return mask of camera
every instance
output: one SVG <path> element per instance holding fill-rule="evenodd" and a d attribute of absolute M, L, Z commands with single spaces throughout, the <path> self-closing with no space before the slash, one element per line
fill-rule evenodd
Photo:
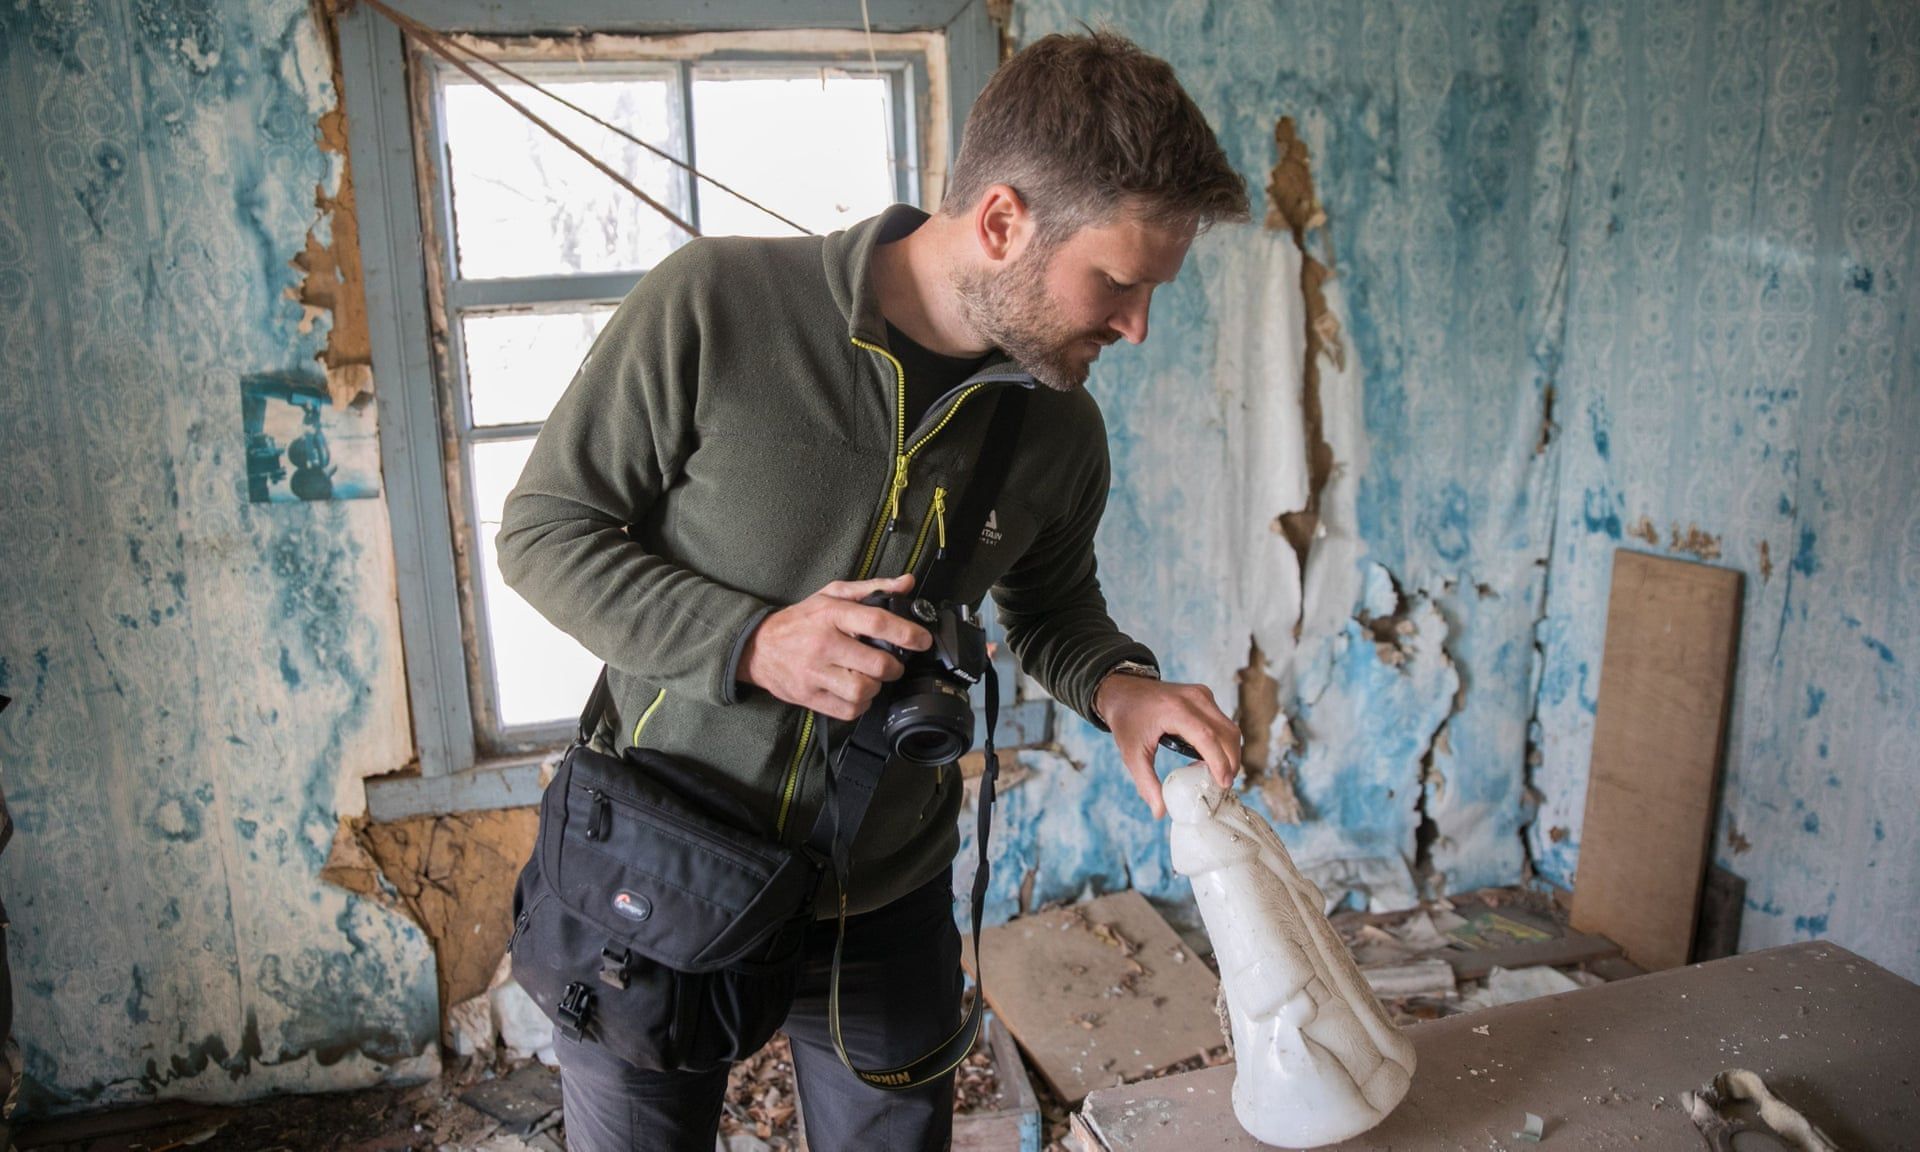
<path fill-rule="evenodd" d="M 899 680 L 884 684 L 869 710 L 884 710 L 883 735 L 891 755 L 913 764 L 937 767 L 954 761 L 971 749 L 975 722 L 968 690 L 983 677 L 987 662 L 985 631 L 964 605 L 939 604 L 907 594 L 874 593 L 861 602 L 877 606 L 929 630 L 934 644 L 924 652 L 905 649 L 869 637 L 866 642 L 898 657 L 906 668 Z"/>

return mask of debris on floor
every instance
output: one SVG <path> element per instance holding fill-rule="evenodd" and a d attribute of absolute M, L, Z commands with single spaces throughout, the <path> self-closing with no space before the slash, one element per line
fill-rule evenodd
<path fill-rule="evenodd" d="M 1018 1148 L 1066 1152 L 1070 1115 L 1088 1090 L 1215 1067 L 1231 1060 L 1215 1005 L 1219 984 L 1204 931 L 1178 935 L 1138 893 L 1129 891 L 1021 917 L 983 933 L 990 1018 L 988 1036 L 957 1072 L 955 1151 Z M 177 1102 L 28 1124 L 15 1137 L 20 1152 L 446 1152 L 563 1152 L 565 1141 L 557 1073 L 534 1057 L 551 1058 L 551 1029 L 501 967 L 488 991 L 458 1007 L 449 1033 L 459 1050 L 434 1082 L 325 1095 L 269 1098 L 236 1108 Z M 1491 889 L 1388 911 L 1372 895 L 1399 887 L 1382 868 L 1342 877 L 1373 911 L 1337 911 L 1330 919 L 1395 1021 L 1403 1025 L 1640 973 L 1605 940 L 1569 931 L 1564 910 L 1547 896 L 1519 889 Z M 731 1071 L 716 1152 L 801 1152 L 805 1146 L 790 1047 L 783 1033 Z"/>
<path fill-rule="evenodd" d="M 1404 1025 L 1639 974 L 1640 970 L 1620 959 L 1620 948 L 1604 938 L 1570 931 L 1565 909 L 1548 895 L 1520 888 L 1497 888 L 1428 901 L 1398 911 L 1336 912 L 1329 917 L 1392 1019 Z"/>
<path fill-rule="evenodd" d="M 560 1118 L 562 1098 L 557 1074 L 540 1063 L 527 1063 L 507 1075 L 483 1081 L 459 1095 L 462 1102 L 500 1122 L 502 1131 L 515 1136 L 526 1137 L 556 1125 Z"/>
<path fill-rule="evenodd" d="M 1414 996 L 1435 996 L 1450 997 L 1457 994 L 1455 971 L 1444 959 L 1428 958 L 1395 964 L 1363 967 L 1362 974 L 1377 998 L 1402 998 Z"/>
<path fill-rule="evenodd" d="M 736 1148 L 758 1150 L 748 1137 L 770 1152 L 789 1152 L 799 1146 L 796 1121 L 798 1105 L 789 1038 L 781 1031 L 755 1055 L 731 1069 L 720 1124 L 721 1147 L 731 1152 Z"/>
<path fill-rule="evenodd" d="M 528 1124 L 508 1124 L 462 1101 L 461 1097 L 484 1084 L 513 1079 L 508 1095 L 534 1095 L 528 1072 L 551 1080 L 554 1073 L 536 1064 L 476 1058 L 450 1061 L 439 1078 L 413 1086 L 384 1086 L 352 1092 L 271 1097 L 236 1107 L 173 1102 L 55 1119 L 24 1126 L 14 1137 L 19 1152 L 149 1152 L 190 1148 L 195 1152 L 563 1152 L 558 1104 L 545 1108 Z"/>
<path fill-rule="evenodd" d="M 1516 970 L 1494 967 L 1485 981 L 1485 987 L 1470 992 L 1461 998 L 1464 1006 L 1487 1008 L 1577 990 L 1581 985 L 1566 974 L 1549 967 L 1536 967 Z"/>

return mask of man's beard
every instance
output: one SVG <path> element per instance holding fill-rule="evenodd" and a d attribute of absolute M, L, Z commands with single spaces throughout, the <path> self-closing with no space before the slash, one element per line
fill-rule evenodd
<path fill-rule="evenodd" d="M 1057 391 L 1069 392 L 1086 382 L 1092 360 L 1074 354 L 1082 342 L 1112 343 L 1109 333 L 1084 333 L 1059 319 L 1043 285 L 1050 252 L 1029 251 L 996 276 L 983 270 L 956 271 L 951 278 L 966 319 L 976 334 L 1011 357 L 1043 384 Z"/>

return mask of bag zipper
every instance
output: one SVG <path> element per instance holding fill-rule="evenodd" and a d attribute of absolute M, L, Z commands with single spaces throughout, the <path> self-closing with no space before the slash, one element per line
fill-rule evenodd
<path fill-rule="evenodd" d="M 963 384 L 937 423 L 909 446 L 905 424 L 906 387 L 904 365 L 885 348 L 854 336 L 849 339 L 858 348 L 881 355 L 892 365 L 895 375 L 895 465 L 881 511 L 874 525 L 854 580 L 867 579 L 877 558 L 883 531 L 897 527 L 902 501 L 909 485 L 909 468 L 912 458 L 950 422 L 963 404 L 977 392 L 994 382 L 1023 381 L 1028 378 L 1014 374 L 998 374 Z M 808 709 L 784 776 L 776 823 L 776 837 L 784 837 L 803 761 L 813 736 L 818 714 Z M 926 526 L 923 522 L 907 571 L 911 571 L 924 542 Z M 935 499 L 940 502 L 942 538 L 944 542 L 944 493 L 937 490 Z"/>
<path fill-rule="evenodd" d="M 680 817 L 677 813 L 620 790 L 590 787 L 582 783 L 581 788 L 593 798 L 594 814 L 590 820 L 587 839 L 603 842 L 610 834 L 612 801 L 619 801 L 628 806 L 645 809 L 658 818 L 706 845 L 714 854 L 739 862 L 750 862 L 762 866 L 777 866 L 778 858 L 756 850 L 745 842 L 726 838 Z M 602 816 L 602 805 L 606 806 L 604 820 Z"/>

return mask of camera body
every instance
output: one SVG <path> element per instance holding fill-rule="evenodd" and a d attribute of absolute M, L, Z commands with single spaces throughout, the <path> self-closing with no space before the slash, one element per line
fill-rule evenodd
<path fill-rule="evenodd" d="M 963 604 L 935 603 L 912 595 L 875 593 L 862 600 L 928 629 L 934 641 L 927 651 L 914 651 L 869 638 L 865 642 L 892 654 L 906 666 L 901 678 L 885 684 L 869 709 L 884 710 L 883 733 L 891 754 L 910 763 L 931 767 L 952 762 L 971 749 L 975 721 L 968 691 L 985 675 L 987 660 L 985 630 Z"/>

